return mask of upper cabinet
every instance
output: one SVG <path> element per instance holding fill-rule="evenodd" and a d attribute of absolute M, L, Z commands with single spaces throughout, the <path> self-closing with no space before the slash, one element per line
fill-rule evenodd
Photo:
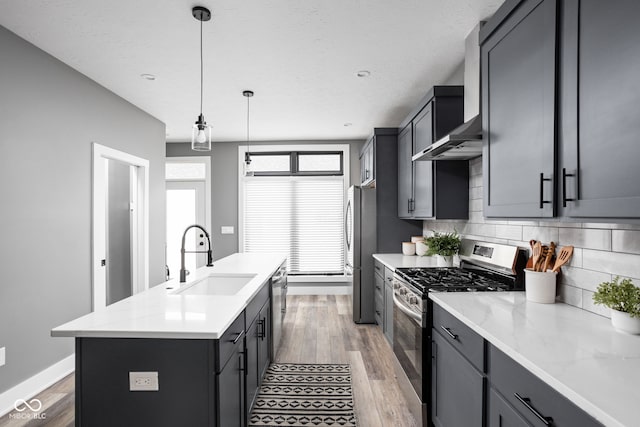
<path fill-rule="evenodd" d="M 633 25 L 640 13 L 640 3 L 632 0 L 599 1 L 595 0 L 507 0 L 481 31 L 482 109 L 484 137 L 483 151 L 484 213 L 486 217 L 541 218 L 557 216 L 574 219 L 619 220 L 640 218 L 640 187 L 634 184 L 640 180 L 636 159 L 640 157 L 640 146 L 636 141 L 640 126 L 635 110 L 640 103 L 640 93 L 637 89 L 637 71 L 640 67 L 640 34 Z"/>
<path fill-rule="evenodd" d="M 371 137 L 361 150 L 360 155 L 360 160 L 361 180 L 360 185 L 364 187 L 373 185 L 375 181 L 375 138 Z"/>
<path fill-rule="evenodd" d="M 483 153 L 484 201 L 484 215 L 490 217 L 552 217 L 554 212 L 555 85 L 556 53 L 556 0 L 528 0 L 522 2 L 494 29 L 491 22 L 481 29 L 481 64 L 482 112 L 484 134 Z M 496 14 L 494 18 L 501 18 L 500 12 L 515 2 L 507 2 Z M 483 35 L 489 28 L 494 30 L 489 37 L 482 40 Z"/>
<path fill-rule="evenodd" d="M 558 171 L 558 189 L 560 209 L 564 216 L 580 218 L 640 218 L 640 169 L 638 165 L 640 146 L 638 139 L 640 135 L 638 74 L 640 69 L 640 32 L 637 27 L 640 16 L 640 3 L 636 0 L 618 0 L 605 2 L 597 0 L 565 0 L 563 4 L 562 21 L 560 91 L 560 165 Z"/>
<path fill-rule="evenodd" d="M 398 216 L 402 218 L 423 219 L 468 219 L 468 161 L 411 161 L 412 156 L 420 152 L 463 122 L 463 86 L 436 86 L 423 99 L 418 108 L 403 122 L 398 139 Z"/>

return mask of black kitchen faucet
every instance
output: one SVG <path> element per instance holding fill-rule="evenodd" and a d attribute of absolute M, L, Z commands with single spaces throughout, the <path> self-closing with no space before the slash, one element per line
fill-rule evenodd
<path fill-rule="evenodd" d="M 181 248 L 181 257 L 180 280 L 181 284 L 186 281 L 187 270 L 185 268 L 185 253 L 207 253 L 207 267 L 213 267 L 212 256 L 212 251 L 211 240 L 209 235 L 207 231 L 200 225 L 195 224 L 187 227 L 184 232 L 182 237 Z M 187 232 L 192 228 L 197 228 L 201 230 L 206 238 L 208 243 L 208 247 L 207 251 L 185 251 L 185 240 Z"/>

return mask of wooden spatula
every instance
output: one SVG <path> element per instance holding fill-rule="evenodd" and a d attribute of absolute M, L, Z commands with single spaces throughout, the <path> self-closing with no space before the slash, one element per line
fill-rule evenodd
<path fill-rule="evenodd" d="M 552 241 L 549 246 L 545 259 L 544 264 L 541 270 L 542 272 L 546 272 L 550 265 L 552 259 L 555 254 L 556 244 Z"/>
<path fill-rule="evenodd" d="M 565 246 L 561 248 L 552 271 L 557 272 L 560 270 L 560 267 L 566 264 L 572 256 L 574 248 L 573 246 Z"/>
<path fill-rule="evenodd" d="M 536 241 L 536 240 L 531 239 L 529 243 L 530 243 L 531 251 L 531 255 L 528 260 L 526 265 L 525 268 L 529 268 L 532 269 L 533 267 L 533 252 Z"/>
<path fill-rule="evenodd" d="M 533 246 L 532 258 L 533 258 L 532 262 L 534 270 L 535 270 L 536 266 L 538 263 L 540 256 L 541 256 L 542 248 L 541 242 L 537 241 Z"/>

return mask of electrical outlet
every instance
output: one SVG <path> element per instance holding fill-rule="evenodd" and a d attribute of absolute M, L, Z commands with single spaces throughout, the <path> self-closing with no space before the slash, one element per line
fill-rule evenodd
<path fill-rule="evenodd" d="M 129 383 L 130 391 L 158 391 L 159 387 L 158 372 L 129 372 Z"/>
<path fill-rule="evenodd" d="M 0 366 L 6 365 L 5 364 L 5 355 L 6 349 L 7 348 L 4 347 L 0 348 Z"/>
<path fill-rule="evenodd" d="M 234 226 L 221 226 L 221 234 L 234 234 Z"/>

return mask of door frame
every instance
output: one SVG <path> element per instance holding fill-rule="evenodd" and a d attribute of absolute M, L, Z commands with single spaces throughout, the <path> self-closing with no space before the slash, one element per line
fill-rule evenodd
<path fill-rule="evenodd" d="M 140 292 L 149 288 L 149 161 L 145 159 L 93 142 L 92 148 L 92 312 L 106 306 L 106 270 L 101 263 L 106 257 L 106 222 L 107 170 L 105 160 L 115 160 L 132 166 L 132 207 L 133 213 L 131 235 L 132 271 L 132 294 Z"/>
<path fill-rule="evenodd" d="M 204 196 L 205 214 L 205 222 L 204 226 L 210 234 L 213 237 L 212 222 L 212 201 L 211 185 L 212 187 L 211 178 L 211 157 L 207 156 L 180 156 L 178 157 L 166 157 L 166 163 L 201 163 L 205 164 L 205 192 Z M 165 174 L 165 182 L 198 181 L 197 179 L 167 179 Z"/>

